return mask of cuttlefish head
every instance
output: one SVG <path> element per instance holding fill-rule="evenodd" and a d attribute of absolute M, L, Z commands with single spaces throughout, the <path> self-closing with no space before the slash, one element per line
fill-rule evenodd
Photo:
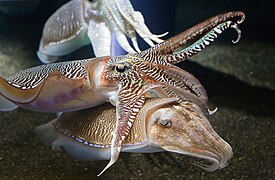
<path fill-rule="evenodd" d="M 178 104 L 176 98 L 154 98 L 148 100 L 138 114 L 137 118 L 133 125 L 129 134 L 123 142 L 122 151 L 127 152 L 134 152 L 145 153 L 161 151 L 168 151 L 210 160 L 214 164 L 208 167 L 203 167 L 205 170 L 212 171 L 225 166 L 232 155 L 232 150 L 229 144 L 224 141 L 214 130 L 208 121 L 204 116 L 198 106 L 189 102 Z M 116 115 L 115 108 L 109 104 L 105 104 L 93 108 L 75 112 L 64 113 L 59 117 L 52 121 L 35 129 L 36 133 L 40 139 L 54 150 L 64 150 L 76 159 L 81 160 L 105 160 L 110 159 L 112 136 L 116 123 Z"/>
<path fill-rule="evenodd" d="M 224 167 L 227 165 L 227 161 L 231 158 L 233 154 L 231 146 L 220 137 L 215 131 L 212 127 L 208 120 L 203 114 L 200 108 L 196 104 L 186 101 L 180 104 L 170 104 L 156 110 L 147 114 L 147 130 L 148 138 L 153 146 L 159 147 L 167 151 L 173 152 L 199 158 L 210 160 L 212 163 L 212 165 L 196 165 L 208 171 L 213 171 Z"/>

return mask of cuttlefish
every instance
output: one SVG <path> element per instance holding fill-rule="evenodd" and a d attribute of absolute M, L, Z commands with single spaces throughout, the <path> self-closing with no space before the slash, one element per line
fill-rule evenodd
<path fill-rule="evenodd" d="M 34 67 L 19 72 L 7 77 L 0 77 L 0 110 L 5 111 L 14 109 L 18 106 L 32 110 L 46 112 L 62 112 L 79 110 L 95 106 L 108 101 L 116 106 L 116 127 L 112 138 L 111 153 L 111 160 L 104 170 L 111 166 L 118 158 L 123 140 L 127 137 L 134 121 L 138 113 L 145 103 L 145 98 L 144 94 L 148 92 L 153 92 L 160 95 L 164 93 L 171 97 L 178 97 L 181 101 L 188 100 L 198 105 L 205 115 L 209 115 L 208 99 L 206 91 L 200 82 L 191 74 L 173 65 L 196 54 L 201 51 L 213 41 L 224 31 L 229 28 L 235 29 L 238 34 L 238 38 L 234 43 L 240 39 L 241 32 L 237 24 L 242 23 L 245 18 L 244 13 L 238 11 L 221 14 L 208 19 L 185 31 L 147 50 L 137 53 L 114 57 L 107 56 L 98 58 L 56 63 Z M 178 49 L 189 41 L 197 37 L 208 30 L 208 32 L 195 42 L 186 48 L 179 50 Z M 229 19 L 240 17 L 242 18 L 236 23 Z M 154 89 L 163 86 L 164 92 Z"/>
<path fill-rule="evenodd" d="M 112 37 L 115 37 L 121 47 L 129 53 L 140 52 L 137 41 L 136 34 L 137 32 L 150 46 L 154 46 L 154 42 L 159 43 L 163 41 L 160 37 L 164 36 L 166 34 L 158 35 L 152 34 L 144 22 L 144 17 L 139 11 L 135 11 L 130 1 L 128 0 L 71 0 L 58 9 L 47 21 L 45 24 L 40 42 L 39 50 L 37 54 L 40 60 L 45 63 L 55 62 L 58 56 L 63 56 L 76 50 L 85 45 L 92 44 L 94 54 L 98 57 L 111 55 L 112 49 Z M 128 42 L 127 37 L 131 39 L 134 49 Z"/>
<path fill-rule="evenodd" d="M 150 153 L 163 151 L 167 151 L 209 160 L 213 163 L 209 166 L 203 165 L 198 165 L 208 171 L 213 171 L 225 167 L 233 154 L 231 146 L 220 137 L 215 131 L 199 107 L 195 104 L 189 101 L 178 103 L 176 98 L 154 98 L 146 101 L 145 105 L 140 110 L 127 138 L 123 142 L 121 151 L 124 152 Z M 116 110 L 110 103 L 105 104 L 89 109 L 73 112 L 66 113 L 44 125 L 35 128 L 35 132 L 41 141 L 50 146 L 55 151 L 59 151 L 63 150 L 70 154 L 74 159 L 85 161 L 102 160 L 106 160 L 110 159 L 110 150 L 112 139 L 112 133 L 115 129 L 116 123 Z"/>

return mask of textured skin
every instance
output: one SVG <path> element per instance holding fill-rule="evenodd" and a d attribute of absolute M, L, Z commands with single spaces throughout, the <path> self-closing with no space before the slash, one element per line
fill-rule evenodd
<path fill-rule="evenodd" d="M 149 49 L 142 52 L 141 53 L 142 58 L 157 63 L 169 63 L 175 64 L 181 62 L 187 58 L 192 56 L 199 52 L 207 46 L 218 37 L 218 35 L 222 33 L 225 29 L 231 28 L 235 29 L 238 33 L 238 38 L 235 42 L 239 41 L 240 35 L 240 31 L 236 23 L 228 20 L 236 18 L 242 19 L 236 22 L 240 25 L 245 19 L 245 13 L 238 11 L 232 11 L 234 12 L 229 12 L 217 15 L 210 18 L 201 22 L 196 25 L 177 35 L 170 38 L 164 42 L 157 45 Z M 210 30 L 212 30 L 209 32 L 192 45 L 180 51 L 176 51 L 181 47 L 191 40 Z"/>
<path fill-rule="evenodd" d="M 210 160 L 214 164 L 202 167 L 206 170 L 211 171 L 224 167 L 232 156 L 232 150 L 229 144 L 224 141 L 214 130 L 199 107 L 192 103 L 185 101 L 179 104 L 176 102 L 178 98 L 154 98 L 152 99 L 147 99 L 145 104 L 140 110 L 127 137 L 123 142 L 122 147 L 122 151 L 139 152 L 146 153 L 144 152 L 160 151 L 164 150 Z M 49 145 L 54 149 L 62 149 L 72 155 L 70 150 L 74 149 L 74 154 L 82 155 L 88 157 L 92 154 L 98 153 L 102 160 L 109 158 L 102 155 L 107 151 L 109 155 L 112 138 L 112 132 L 114 131 L 116 123 L 116 110 L 112 105 L 107 103 L 96 107 L 75 112 L 65 113 L 51 122 L 36 128 L 35 132 L 43 142 Z M 72 145 L 69 147 L 65 146 L 69 141 Z M 81 160 L 95 160 L 95 158 Z"/>
<path fill-rule="evenodd" d="M 145 26 L 143 15 L 139 12 L 134 10 L 129 0 L 99 0 L 95 1 L 81 0 L 71 0 L 56 11 L 47 21 L 44 27 L 39 49 L 38 56 L 41 60 L 43 62 L 47 63 L 56 61 L 55 56 L 65 55 L 81 47 L 90 43 L 93 45 L 94 52 L 97 57 L 111 55 L 112 50 L 111 45 L 112 35 L 116 38 L 122 48 L 130 53 L 140 52 L 137 42 L 136 33 L 138 33 L 148 44 L 152 46 L 154 45 L 153 41 L 159 43 L 164 41 L 158 38 L 162 36 L 152 34 L 146 25 Z M 134 48 L 132 48 L 126 37 L 130 38 L 133 44 Z M 86 40 L 88 36 L 90 40 Z"/>
<path fill-rule="evenodd" d="M 165 87 L 165 91 L 160 92 L 167 96 L 178 97 L 180 101 L 189 101 L 198 105 L 205 115 L 209 115 L 208 102 L 206 91 L 196 78 L 191 75 L 187 72 L 176 67 L 172 64 L 185 60 L 186 56 L 183 54 L 188 52 L 190 57 L 205 48 L 206 43 L 215 40 L 218 34 L 229 28 L 236 28 L 240 39 L 240 31 L 236 23 L 227 20 L 236 17 L 241 17 L 240 24 L 244 19 L 244 14 L 241 12 L 230 12 L 216 16 L 205 21 L 186 31 L 158 45 L 140 53 L 130 54 L 124 56 L 112 57 L 104 57 L 95 59 L 83 60 L 76 62 L 67 62 L 59 64 L 52 64 L 48 66 L 42 66 L 21 72 L 17 75 L 12 76 L 5 78 L 0 78 L 0 93 L 9 100 L 13 101 L 15 104 L 29 109 L 47 112 L 59 112 L 70 111 L 95 106 L 105 101 L 109 101 L 116 105 L 116 127 L 112 138 L 111 149 L 111 160 L 103 172 L 117 160 L 123 141 L 128 135 L 138 113 L 145 103 L 145 94 L 157 87 Z M 178 52 L 171 52 L 188 40 L 192 39 L 212 26 L 214 28 L 192 45 Z M 176 58 L 169 59 L 165 58 L 167 55 Z M 37 75 L 42 77 L 37 80 Z M 209 26 L 205 25 L 209 22 Z M 37 82 L 41 82 L 39 86 Z"/>
<path fill-rule="evenodd" d="M 48 19 L 43 30 L 43 37 L 41 40 L 41 48 L 43 49 L 47 47 L 45 46 L 48 46 L 56 44 L 63 43 L 72 39 L 79 34 L 82 29 L 86 26 L 88 25 L 85 21 L 83 10 L 85 9 L 84 4 L 85 1 L 81 0 L 73 0 L 75 1 L 71 1 L 64 5 L 55 13 Z"/>

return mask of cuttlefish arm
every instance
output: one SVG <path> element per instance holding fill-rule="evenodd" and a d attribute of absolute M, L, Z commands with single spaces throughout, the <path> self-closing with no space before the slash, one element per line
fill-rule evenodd
<path fill-rule="evenodd" d="M 108 26 L 104 20 L 100 15 L 99 17 L 95 17 L 89 21 L 88 33 L 87 33 L 93 48 L 94 54 L 97 56 L 106 56 L 111 55 L 111 40 L 112 42 L 111 32 Z"/>
<path fill-rule="evenodd" d="M 149 49 L 142 52 L 140 56 L 149 61 L 157 63 L 170 64 L 175 64 L 180 62 L 196 54 L 204 49 L 209 45 L 223 32 L 227 29 L 232 28 L 236 30 L 238 35 L 238 39 L 231 41 L 236 44 L 240 39 L 241 35 L 241 31 L 238 25 L 242 23 L 245 19 L 245 13 L 238 11 L 235 12 L 231 12 L 220 14 L 216 16 L 210 18 L 192 27 L 173 37 L 172 37 L 165 41 Z M 178 50 L 188 42 L 198 37 L 204 33 L 207 33 L 201 37 L 195 42 L 186 48 L 182 49 L 183 50 Z M 234 18 L 238 18 L 242 18 L 236 23 L 230 20 Z"/>
<path fill-rule="evenodd" d="M 163 40 L 159 38 L 164 36 L 168 33 L 166 33 L 159 35 L 152 34 L 149 29 L 145 24 L 143 15 L 138 11 L 135 11 L 130 2 L 131 1 L 119 0 L 115 0 L 116 5 L 122 15 L 128 22 L 137 32 L 150 46 L 154 46 L 153 40 L 154 41 L 157 43 L 159 43 L 163 42 Z M 136 51 L 140 52 L 139 48 L 138 48 L 136 39 L 135 34 L 131 33 L 130 37 L 136 50 Z"/>
<path fill-rule="evenodd" d="M 53 62 L 57 60 L 57 56 L 65 55 L 76 50 L 82 46 L 88 44 L 89 42 L 87 35 L 86 35 L 88 27 L 87 14 L 85 14 L 89 8 L 85 0 L 72 0 L 65 4 L 60 8 L 49 18 L 45 24 L 40 42 L 39 50 L 37 54 L 40 60 L 45 63 L 49 63 Z"/>
<path fill-rule="evenodd" d="M 116 162 L 118 158 L 121 151 L 122 145 L 126 137 L 128 137 L 129 133 L 134 121 L 136 118 L 138 113 L 144 104 L 145 102 L 145 97 L 143 96 L 137 99 L 133 102 L 128 103 L 130 102 L 125 103 L 126 98 L 125 97 L 121 97 L 122 92 L 120 90 L 119 92 L 120 98 L 118 99 L 116 109 L 116 127 L 113 134 L 111 146 L 111 158 L 109 162 L 105 167 L 98 175 L 99 176 L 103 173 Z M 127 97 L 127 101 L 130 101 Z M 133 97 L 131 98 L 135 98 L 137 97 Z"/>

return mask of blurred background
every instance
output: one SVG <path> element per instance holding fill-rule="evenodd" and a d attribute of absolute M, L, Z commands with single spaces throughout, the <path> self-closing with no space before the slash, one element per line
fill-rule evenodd
<path fill-rule="evenodd" d="M 226 168 L 210 173 L 189 164 L 197 159 L 171 153 L 139 154 L 129 154 L 123 153 L 116 164 L 103 175 L 101 179 L 151 179 L 155 178 L 166 179 L 209 179 L 214 178 L 227 179 L 273 179 L 275 175 L 275 83 L 275 43 L 274 3 L 270 0 L 263 1 L 249 0 L 222 0 L 203 1 L 177 0 L 131 0 L 135 9 L 141 11 L 145 18 L 145 22 L 153 34 L 170 33 L 162 39 L 173 36 L 181 32 L 203 20 L 220 13 L 233 10 L 240 10 L 246 13 L 246 21 L 240 25 L 242 32 L 242 38 L 238 44 L 232 44 L 231 40 L 237 37 L 236 32 L 229 30 L 219 37 L 212 45 L 190 59 L 178 65 L 196 76 L 206 88 L 212 109 L 218 106 L 218 112 L 211 117 L 210 122 L 221 137 L 225 139 L 232 147 L 234 151 L 234 156 Z M 72 159 L 66 154 L 52 152 L 50 148 L 44 146 L 33 136 L 33 128 L 47 122 L 55 117 L 55 114 L 49 114 L 33 112 L 21 109 L 6 113 L 0 113 L 0 179 L 21 178 L 39 178 L 52 179 L 69 178 L 92 179 L 105 166 L 106 162 L 79 162 Z M 48 17 L 67 1 L 63 0 L 56 1 L 52 0 L 0 0 L 0 75 L 7 75 L 29 67 L 41 64 L 36 55 L 43 27 Z M 94 56 L 89 47 L 85 47 L 63 58 L 67 59 L 85 58 Z M 142 50 L 149 46 L 140 39 L 139 43 Z"/>

